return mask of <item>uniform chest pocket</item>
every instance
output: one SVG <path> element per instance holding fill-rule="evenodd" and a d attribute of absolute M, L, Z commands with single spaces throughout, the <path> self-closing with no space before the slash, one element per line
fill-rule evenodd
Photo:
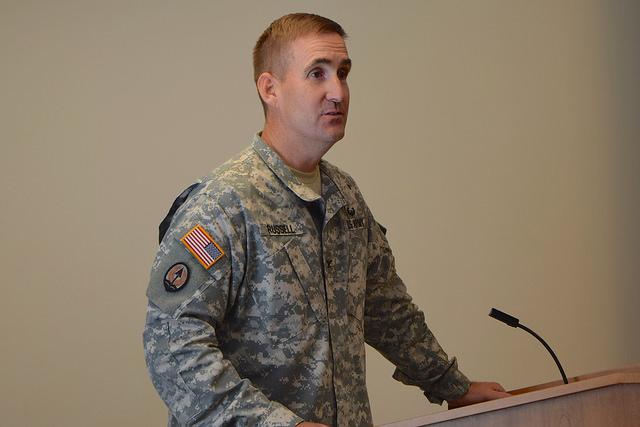
<path fill-rule="evenodd" d="M 322 312 L 317 313 L 324 305 L 323 295 L 318 293 L 318 285 L 323 284 L 316 282 L 309 266 L 302 253 L 298 239 L 294 237 L 286 241 L 270 256 L 263 261 L 259 267 L 260 280 L 255 283 L 252 295 L 259 312 L 262 316 L 261 322 L 269 333 L 273 341 L 277 343 L 282 343 L 293 340 L 300 335 L 311 325 L 321 318 Z"/>

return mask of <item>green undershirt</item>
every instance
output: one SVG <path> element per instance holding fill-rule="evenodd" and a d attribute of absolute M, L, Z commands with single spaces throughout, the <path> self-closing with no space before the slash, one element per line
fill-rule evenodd
<path fill-rule="evenodd" d="M 300 171 L 292 167 L 289 167 L 296 177 L 305 185 L 313 191 L 320 196 L 321 194 L 321 178 L 319 166 L 318 164 L 312 172 L 306 172 Z"/>

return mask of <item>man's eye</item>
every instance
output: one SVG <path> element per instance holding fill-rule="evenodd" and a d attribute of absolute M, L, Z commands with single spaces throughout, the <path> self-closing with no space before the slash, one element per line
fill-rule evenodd
<path fill-rule="evenodd" d="M 321 70 L 314 70 L 309 73 L 309 77 L 310 77 L 314 79 L 319 79 L 323 77 L 324 75 L 323 71 Z"/>
<path fill-rule="evenodd" d="M 341 69 L 340 71 L 339 69 L 337 74 L 339 79 L 342 80 L 346 80 L 349 73 L 349 71 L 345 69 Z"/>

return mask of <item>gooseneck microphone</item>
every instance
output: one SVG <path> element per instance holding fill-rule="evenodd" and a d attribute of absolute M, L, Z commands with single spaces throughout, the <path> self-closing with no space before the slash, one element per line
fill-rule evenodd
<path fill-rule="evenodd" d="M 558 358 L 550 347 L 540 336 L 530 329 L 524 325 L 520 324 L 519 319 L 512 316 L 499 310 L 492 308 L 489 314 L 489 316 L 506 324 L 512 327 L 516 328 L 520 328 L 526 331 L 532 335 L 541 342 L 551 355 L 560 371 L 564 384 L 568 384 L 567 378 Z"/>

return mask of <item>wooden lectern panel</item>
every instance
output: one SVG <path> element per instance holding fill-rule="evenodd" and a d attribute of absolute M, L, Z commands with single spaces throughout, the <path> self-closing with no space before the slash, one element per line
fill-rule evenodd
<path fill-rule="evenodd" d="M 385 427 L 415 427 L 426 426 L 449 427 L 482 427 L 523 426 L 600 427 L 604 426 L 627 427 L 640 427 L 640 366 L 627 368 L 572 378 L 567 386 L 560 381 L 513 391 L 514 396 L 498 400 L 478 404 L 386 425 Z"/>

